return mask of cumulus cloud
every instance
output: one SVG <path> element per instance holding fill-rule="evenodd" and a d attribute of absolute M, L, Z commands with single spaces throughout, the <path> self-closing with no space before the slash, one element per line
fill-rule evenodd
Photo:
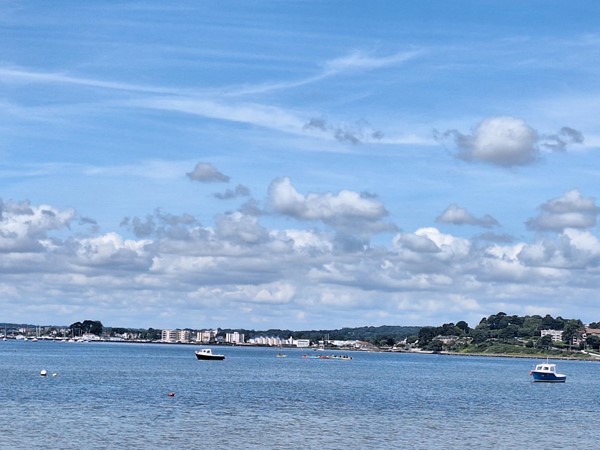
<path fill-rule="evenodd" d="M 61 211 L 48 205 L 32 206 L 28 201 L 18 202 L 3 202 L 0 198 L 0 252 L 7 251 L 18 251 L 22 252 L 41 251 L 45 246 L 50 245 L 48 232 L 57 230 L 68 229 L 71 223 L 76 217 L 75 211 L 71 209 Z"/>
<path fill-rule="evenodd" d="M 219 237 L 230 240 L 236 243 L 247 244 L 256 244 L 267 239 L 269 235 L 267 230 L 259 224 L 258 219 L 254 216 L 245 215 L 240 212 L 236 212 L 228 214 L 222 215 L 217 218 L 216 227 L 216 232 Z"/>
<path fill-rule="evenodd" d="M 578 190 L 570 190 L 561 197 L 550 200 L 539 207 L 541 213 L 536 217 L 530 219 L 525 223 L 529 229 L 541 231 L 559 231 L 569 228 L 585 229 L 595 226 L 600 209 L 596 204 L 594 198 L 584 198 Z"/>
<path fill-rule="evenodd" d="M 445 211 L 436 218 L 436 222 L 441 223 L 445 223 L 457 225 L 472 225 L 487 228 L 491 228 L 499 225 L 498 221 L 488 214 L 480 218 L 477 218 L 472 215 L 465 209 L 455 204 L 452 204 L 447 207 Z"/>
<path fill-rule="evenodd" d="M 197 163 L 193 171 L 186 174 L 192 181 L 207 182 L 229 182 L 230 178 L 219 171 L 213 165 L 209 163 L 199 162 L 201 163 Z"/>
<path fill-rule="evenodd" d="M 476 126 L 470 134 L 464 134 L 456 130 L 449 130 L 442 133 L 434 132 L 434 136 L 439 140 L 451 138 L 458 149 L 456 156 L 466 161 L 478 161 L 504 167 L 509 167 L 529 164 L 536 161 L 540 158 L 540 147 L 563 152 L 568 144 L 584 142 L 582 133 L 572 128 L 564 127 L 556 134 L 541 135 L 524 121 L 520 119 L 508 116 L 499 116 L 485 119 Z"/>
<path fill-rule="evenodd" d="M 469 267 L 473 258 L 471 242 L 466 239 L 443 233 L 433 227 L 417 229 L 414 233 L 408 232 L 402 232 L 395 235 L 393 239 L 391 252 L 387 255 L 387 262 L 384 266 L 389 277 L 396 279 L 405 288 L 412 286 L 419 289 L 425 289 L 429 286 L 452 283 L 452 275 L 457 269 Z"/>
<path fill-rule="evenodd" d="M 191 214 L 173 215 L 164 212 L 160 209 L 156 209 L 153 214 L 149 214 L 145 218 L 133 217 L 126 217 L 122 220 L 120 225 L 127 228 L 138 238 L 145 238 L 153 236 L 170 236 L 174 238 L 183 239 L 188 237 L 190 227 L 198 228 L 200 224 Z"/>
<path fill-rule="evenodd" d="M 289 178 L 285 177 L 274 180 L 269 187 L 269 198 L 274 211 L 278 213 L 300 220 L 320 221 L 341 230 L 353 230 L 352 234 L 369 233 L 395 228 L 388 224 L 384 224 L 381 220 L 389 214 L 383 204 L 372 195 L 358 193 L 353 191 L 343 190 L 336 194 L 332 193 L 326 193 L 322 194 L 310 193 L 306 196 L 298 192 L 292 184 Z"/>
<path fill-rule="evenodd" d="M 336 140 L 342 143 L 359 144 L 363 142 L 369 142 L 381 140 L 383 138 L 383 134 L 381 131 L 375 130 L 365 121 L 360 121 L 351 125 L 333 125 L 328 123 L 325 119 L 319 118 L 311 118 L 303 127 L 304 130 L 316 130 L 327 134 L 331 136 Z"/>
<path fill-rule="evenodd" d="M 239 184 L 234 190 L 228 189 L 222 193 L 214 193 L 214 197 L 218 199 L 225 200 L 232 199 L 240 197 L 248 197 L 250 194 L 250 190 L 245 186 Z"/>
<path fill-rule="evenodd" d="M 112 232 L 107 234 L 89 238 L 78 240 L 75 249 L 76 256 L 80 262 L 92 266 L 107 266 L 111 269 L 115 269 L 118 266 L 141 269 L 147 269 L 151 263 L 145 248 L 149 241 L 137 241 L 124 239 L 116 233 Z"/>

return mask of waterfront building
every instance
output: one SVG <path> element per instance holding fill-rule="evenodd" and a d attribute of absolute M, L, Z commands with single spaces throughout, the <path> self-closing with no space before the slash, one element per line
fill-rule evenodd
<path fill-rule="evenodd" d="M 191 334 L 189 330 L 181 330 L 162 330 L 161 335 L 161 342 L 178 343 L 176 342 L 186 343 L 190 342 L 190 336 Z"/>
<path fill-rule="evenodd" d="M 310 347 L 310 340 L 308 339 L 296 339 L 298 340 L 293 340 L 293 345 L 294 345 L 299 348 L 306 348 Z"/>
<path fill-rule="evenodd" d="M 215 341 L 217 336 L 218 330 L 204 330 L 196 333 L 196 342 L 203 343 L 210 343 Z"/>
<path fill-rule="evenodd" d="M 226 343 L 237 344 L 242 344 L 246 341 L 245 340 L 244 334 L 240 334 L 239 332 L 235 332 L 231 333 L 226 333 L 225 341 Z"/>

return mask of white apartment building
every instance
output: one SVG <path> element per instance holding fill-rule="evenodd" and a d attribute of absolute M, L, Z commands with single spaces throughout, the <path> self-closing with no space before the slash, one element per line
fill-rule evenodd
<path fill-rule="evenodd" d="M 161 335 L 161 341 L 164 342 L 174 343 L 179 342 L 185 343 L 190 342 L 190 338 L 191 334 L 189 330 L 162 330 Z"/>
<path fill-rule="evenodd" d="M 310 346 L 310 340 L 306 339 L 301 339 L 295 340 L 291 337 L 287 339 L 283 339 L 279 337 L 274 337 L 260 336 L 251 339 L 250 338 L 248 342 L 255 345 L 275 346 L 279 347 L 284 346 L 295 346 L 301 348 L 306 348 Z"/>
<path fill-rule="evenodd" d="M 237 344 L 242 344 L 245 342 L 245 338 L 244 334 L 240 334 L 239 332 L 234 332 L 232 333 L 226 333 L 225 341 L 226 343 Z"/>
<path fill-rule="evenodd" d="M 554 330 L 548 329 L 546 330 L 540 330 L 540 334 L 542 338 L 543 337 L 547 335 L 551 336 L 553 342 L 558 342 L 562 341 L 562 338 L 563 330 Z"/>
<path fill-rule="evenodd" d="M 208 343 L 213 342 L 216 340 L 216 336 L 218 332 L 218 330 L 205 330 L 197 332 L 196 337 L 196 342 L 204 343 Z"/>

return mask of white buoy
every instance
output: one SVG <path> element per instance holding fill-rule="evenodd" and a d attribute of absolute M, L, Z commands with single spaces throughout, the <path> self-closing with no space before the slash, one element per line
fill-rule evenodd
<path fill-rule="evenodd" d="M 44 377 L 47 375 L 47 371 L 45 370 L 41 370 L 40 374 L 43 378 Z"/>

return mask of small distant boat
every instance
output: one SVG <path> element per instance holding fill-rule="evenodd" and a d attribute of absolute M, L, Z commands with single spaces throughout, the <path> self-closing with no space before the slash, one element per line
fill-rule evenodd
<path fill-rule="evenodd" d="M 331 359 L 350 360 L 352 360 L 352 357 L 348 355 L 335 355 L 331 356 Z"/>
<path fill-rule="evenodd" d="M 311 355 L 305 354 L 304 353 L 303 358 L 310 359 L 326 359 L 345 360 L 352 360 L 352 357 L 347 355 Z"/>
<path fill-rule="evenodd" d="M 287 356 L 287 354 L 279 353 L 275 356 L 278 358 L 286 358 Z"/>
<path fill-rule="evenodd" d="M 195 351 L 196 358 L 199 360 L 224 360 L 225 356 L 221 354 L 213 354 L 211 349 L 201 349 L 203 350 Z"/>
<path fill-rule="evenodd" d="M 566 381 L 566 375 L 562 374 L 556 372 L 556 365 L 547 362 L 545 363 L 537 364 L 535 368 L 529 373 L 533 378 L 533 382 L 543 382 L 558 383 Z"/>

